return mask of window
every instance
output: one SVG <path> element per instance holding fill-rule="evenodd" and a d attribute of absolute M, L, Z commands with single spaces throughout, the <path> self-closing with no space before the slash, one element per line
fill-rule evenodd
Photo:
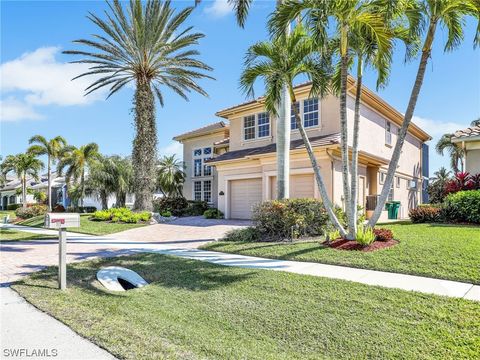
<path fill-rule="evenodd" d="M 211 189 L 212 191 L 211 181 L 209 180 L 203 182 L 203 200 L 209 203 L 211 202 Z"/>
<path fill-rule="evenodd" d="M 194 184 L 194 200 L 199 201 L 203 200 L 202 199 L 202 182 L 200 181 L 195 181 Z"/>
<path fill-rule="evenodd" d="M 401 185 L 401 178 L 397 176 L 396 179 L 396 186 L 398 189 Z"/>
<path fill-rule="evenodd" d="M 255 115 L 252 115 L 244 117 L 244 140 L 248 140 L 256 138 L 255 137 Z"/>
<path fill-rule="evenodd" d="M 385 144 L 387 145 L 391 145 L 392 143 L 392 133 L 391 124 L 388 120 L 386 123 L 385 130 Z"/>
<path fill-rule="evenodd" d="M 203 154 L 206 155 L 210 155 L 212 152 L 212 148 L 210 147 L 205 148 L 203 150 Z"/>
<path fill-rule="evenodd" d="M 386 174 L 384 173 L 380 173 L 380 180 L 379 178 L 380 184 L 384 184 L 386 176 Z"/>
<path fill-rule="evenodd" d="M 212 167 L 207 164 L 204 164 L 203 175 L 206 176 L 211 176 L 212 174 Z M 204 161 L 211 159 L 212 158 L 204 158 Z"/>
<path fill-rule="evenodd" d="M 202 159 L 194 159 L 194 175 L 195 177 L 203 175 L 202 174 Z"/>
<path fill-rule="evenodd" d="M 318 107 L 319 103 L 318 102 L 318 98 L 314 98 L 310 99 L 304 100 L 303 112 L 304 116 L 304 127 L 307 127 L 318 126 Z"/>
<path fill-rule="evenodd" d="M 194 156 L 201 156 L 202 152 L 202 150 L 200 149 L 195 149 L 194 152 Z"/>
<path fill-rule="evenodd" d="M 300 103 L 298 102 L 296 102 L 292 104 L 291 111 L 291 129 L 293 130 L 298 128 L 296 122 L 295 113 L 295 109 L 296 107 L 296 111 L 301 117 L 300 112 Z"/>
<path fill-rule="evenodd" d="M 259 138 L 264 137 L 266 137 L 270 135 L 270 126 L 269 115 L 267 112 L 263 113 L 258 114 L 258 136 Z"/>
<path fill-rule="evenodd" d="M 393 183 L 392 181 L 392 185 L 389 192 L 387 201 L 393 201 L 394 197 L 394 188 Z"/>
<path fill-rule="evenodd" d="M 409 183 L 409 189 L 416 190 L 417 188 L 417 181 L 415 180 L 410 180 Z"/>

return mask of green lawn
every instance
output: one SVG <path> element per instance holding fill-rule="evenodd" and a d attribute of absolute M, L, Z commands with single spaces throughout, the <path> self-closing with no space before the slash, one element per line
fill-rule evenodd
<path fill-rule="evenodd" d="M 13 241 L 24 241 L 44 239 L 51 239 L 58 238 L 58 236 L 45 235 L 41 235 L 35 234 L 19 231 L 8 229 L 6 229 L 0 228 L 0 242 Z"/>
<path fill-rule="evenodd" d="M 68 291 L 62 292 L 56 289 L 57 270 L 53 268 L 32 275 L 12 287 L 33 304 L 63 322 L 80 334 L 122 359 L 276 359 L 349 359 L 362 358 L 443 359 L 478 358 L 480 354 L 480 303 L 469 301 L 370 286 L 338 280 L 272 271 L 225 267 L 202 262 L 154 254 L 142 254 L 129 257 L 97 260 L 68 265 Z M 143 288 L 121 293 L 110 293 L 104 290 L 94 276 L 101 266 L 124 266 L 135 270 L 152 284 Z"/>
<path fill-rule="evenodd" d="M 262 257 L 324 263 L 418 275 L 462 281 L 480 284 L 480 227 L 433 224 L 422 224 L 400 223 L 381 226 L 391 229 L 400 243 L 393 247 L 372 252 L 366 252 L 337 250 L 322 246 L 319 241 L 288 243 L 246 243 L 224 242 L 206 244 L 203 249 Z"/>
<path fill-rule="evenodd" d="M 5 215 L 10 215 L 10 221 L 16 218 L 15 211 L 9 210 L 0 210 L 0 221 L 3 222 L 3 219 Z"/>
<path fill-rule="evenodd" d="M 146 225 L 144 224 L 137 224 L 115 223 L 106 222 L 94 221 L 89 220 L 90 214 L 81 214 L 80 219 L 80 228 L 68 228 L 68 231 L 94 235 L 103 235 L 115 233 L 139 227 Z M 19 225 L 31 226 L 36 227 L 43 227 L 44 223 L 44 216 L 43 215 L 35 217 L 16 223 Z"/>

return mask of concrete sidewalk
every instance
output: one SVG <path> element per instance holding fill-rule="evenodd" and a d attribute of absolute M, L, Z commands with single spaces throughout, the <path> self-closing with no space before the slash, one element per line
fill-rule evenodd
<path fill-rule="evenodd" d="M 14 291 L 8 287 L 0 288 L 1 308 L 1 340 L 2 358 L 27 359 L 43 359 L 52 358 L 62 360 L 77 360 L 84 359 L 99 360 L 116 359 L 112 355 L 77 334 L 68 327 L 45 313 L 37 309 L 28 303 Z"/>

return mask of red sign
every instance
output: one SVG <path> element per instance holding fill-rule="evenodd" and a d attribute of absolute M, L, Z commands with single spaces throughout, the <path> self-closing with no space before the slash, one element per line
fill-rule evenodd
<path fill-rule="evenodd" d="M 60 222 L 58 223 L 63 224 L 65 223 L 65 219 L 52 219 L 51 222 L 53 223 L 55 223 Z"/>

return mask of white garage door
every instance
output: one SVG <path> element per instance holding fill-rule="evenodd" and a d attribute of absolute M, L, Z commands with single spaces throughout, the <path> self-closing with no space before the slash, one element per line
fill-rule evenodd
<path fill-rule="evenodd" d="M 230 218 L 235 219 L 251 219 L 251 214 L 252 206 L 262 201 L 262 178 L 256 178 L 254 179 L 250 179 L 234 180 L 230 182 Z"/>
<path fill-rule="evenodd" d="M 314 178 L 313 174 L 301 174 L 297 175 L 290 175 L 290 198 L 314 198 Z M 271 189 L 272 199 L 277 199 L 277 190 L 276 177 L 271 177 Z"/>

